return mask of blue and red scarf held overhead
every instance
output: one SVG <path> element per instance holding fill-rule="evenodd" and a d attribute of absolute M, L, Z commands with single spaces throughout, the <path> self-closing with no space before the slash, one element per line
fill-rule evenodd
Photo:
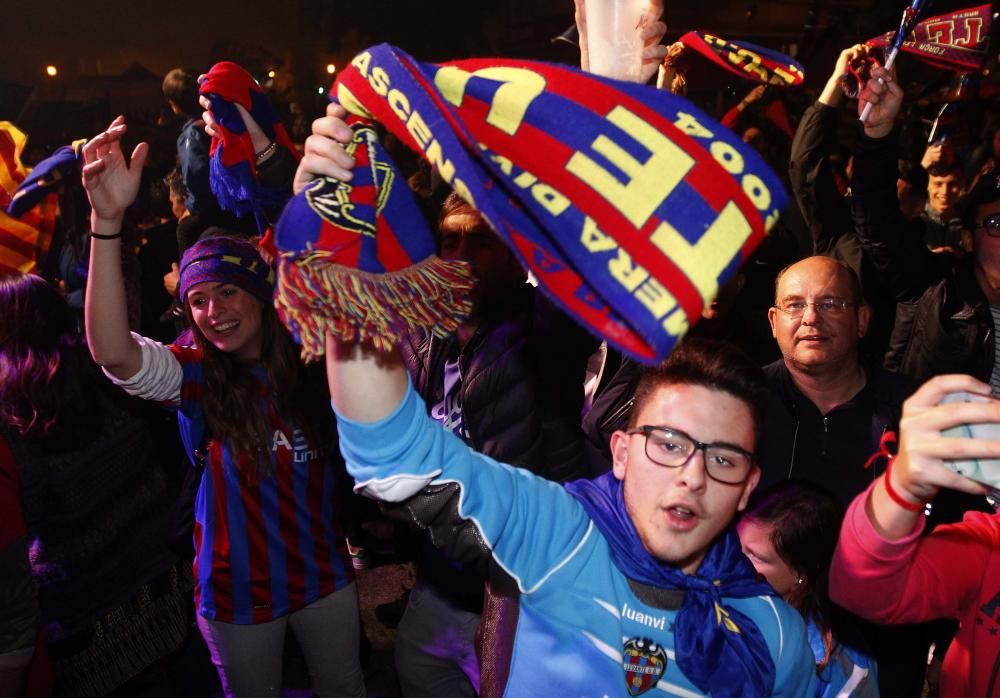
<path fill-rule="evenodd" d="M 402 142 L 431 162 L 443 179 L 475 207 L 563 309 L 607 342 L 646 363 L 663 358 L 775 223 L 788 200 L 779 180 L 748 145 L 685 99 L 649 87 L 602 78 L 567 67 L 527 61 L 476 59 L 437 65 L 420 63 L 393 46 L 380 45 L 361 52 L 339 76 L 330 93 L 353 115 L 382 125 Z M 324 202 L 339 202 L 335 210 L 308 202 L 309 189 L 290 205 L 277 226 L 279 311 L 308 356 L 321 355 L 323 328 L 334 325 L 345 301 L 325 294 L 326 286 L 312 282 L 317 269 L 325 265 L 352 272 L 343 287 L 388 271 L 403 273 L 408 252 L 387 265 L 388 251 L 417 247 L 430 255 L 433 241 L 414 242 L 412 227 L 391 209 L 411 194 L 381 191 L 387 181 L 402 189 L 401 177 L 386 177 L 386 164 L 377 153 L 362 184 L 315 184 L 328 190 Z M 374 235 L 356 224 L 340 225 L 355 210 L 356 196 L 389 222 Z M 438 299 L 421 304 L 433 316 L 462 313 L 446 306 L 461 297 L 424 289 Z M 344 251 L 366 245 L 377 253 L 373 257 Z M 386 346 L 398 340 L 390 330 L 383 338 Z M 366 302 L 362 291 L 348 305 Z M 404 306 L 411 294 L 397 298 Z M 338 226 L 338 235 L 323 234 Z"/>
<path fill-rule="evenodd" d="M 276 148 L 287 149 L 297 161 L 299 155 L 278 116 L 264 92 L 251 75 L 236 63 L 224 61 L 215 64 L 200 82 L 199 93 L 210 100 L 212 114 L 221 135 L 212 138 L 210 149 L 210 182 L 212 191 L 222 208 L 239 216 L 253 214 L 262 233 L 267 227 L 264 212 L 265 208 L 282 206 L 287 198 L 287 189 L 263 187 L 257 180 L 257 154 L 237 104 L 245 109 Z"/>

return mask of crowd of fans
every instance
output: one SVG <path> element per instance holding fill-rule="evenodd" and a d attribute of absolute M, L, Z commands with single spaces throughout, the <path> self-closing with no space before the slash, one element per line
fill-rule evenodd
<path fill-rule="evenodd" d="M 223 129 L 193 70 L 167 73 L 162 91 L 178 121 L 175 170 L 153 182 L 148 144 L 123 154 L 128 126 L 121 116 L 82 146 L 79 169 L 61 185 L 59 229 L 37 275 L 7 275 L 0 286 L 0 696 L 280 696 L 286 632 L 295 634 L 316 696 L 364 696 L 365 681 L 356 571 L 376 563 L 364 522 L 388 516 L 418 575 L 399 618 L 394 664 L 402 697 L 640 694 L 650 674 L 671 695 L 1000 696 L 999 582 L 992 563 L 1000 532 L 987 486 L 945 468 L 944 461 L 1000 458 L 998 441 L 941 437 L 965 423 L 1000 423 L 1000 343 L 1000 119 L 984 108 L 974 142 L 939 137 L 919 153 L 904 152 L 900 134 L 928 129 L 909 112 L 894 72 L 876 66 L 857 103 L 874 107 L 858 126 L 841 78 L 870 50 L 858 44 L 842 51 L 820 93 L 786 134 L 763 116 L 778 92 L 756 89 L 725 119 L 785 177 L 795 207 L 709 306 L 665 364 L 644 367 L 583 330 L 539 289 L 489 223 L 422 161 L 405 174 L 436 231 L 440 259 L 467 261 L 477 276 L 470 315 L 452 334 L 410 333 L 393 353 L 329 337 L 325 363 L 306 364 L 274 306 L 273 246 L 258 236 L 318 176 L 350 182 L 355 161 L 345 109 L 332 103 L 294 153 L 243 107 L 236 108 L 253 150 L 253 175 L 268 195 L 253 214 L 235 215 L 212 192 L 211 142 Z M 647 68 L 665 58 L 664 24 L 652 20 L 643 35 Z M 956 391 L 974 396 L 961 404 L 938 404 Z"/>

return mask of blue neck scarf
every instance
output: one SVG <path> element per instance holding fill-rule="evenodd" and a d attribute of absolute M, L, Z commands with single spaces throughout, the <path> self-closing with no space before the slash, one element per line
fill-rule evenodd
<path fill-rule="evenodd" d="M 715 541 L 693 576 L 652 557 L 645 549 L 625 508 L 622 483 L 610 472 L 598 478 L 570 483 L 565 487 L 582 505 L 608 542 L 615 565 L 626 577 L 641 583 L 667 589 L 682 589 L 686 592 L 675 622 L 674 643 L 678 666 L 696 687 L 716 698 L 771 695 L 775 678 L 775 668 L 764 637 L 754 623 L 738 610 L 724 604 L 723 597 L 776 596 L 774 590 L 764 582 L 759 582 L 752 564 L 743 556 L 738 536 L 732 526 Z"/>

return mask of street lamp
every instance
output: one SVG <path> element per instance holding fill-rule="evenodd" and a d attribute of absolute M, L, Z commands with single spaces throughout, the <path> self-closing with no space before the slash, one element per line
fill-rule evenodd
<path fill-rule="evenodd" d="M 58 70 L 56 66 L 51 64 L 46 66 L 45 70 L 46 74 L 50 77 L 56 77 L 58 73 Z"/>

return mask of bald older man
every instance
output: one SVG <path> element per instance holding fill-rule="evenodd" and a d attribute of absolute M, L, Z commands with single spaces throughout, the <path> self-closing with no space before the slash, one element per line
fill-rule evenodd
<path fill-rule="evenodd" d="M 770 399 L 760 457 L 764 484 L 792 478 L 809 480 L 829 488 L 845 506 L 883 471 L 884 461 L 866 470 L 863 465 L 878 448 L 883 432 L 897 429 L 902 403 L 916 387 L 908 379 L 862 362 L 857 345 L 867 330 L 871 313 L 864 301 L 857 275 L 848 265 L 827 256 L 813 256 L 787 267 L 777 276 L 774 306 L 769 311 L 769 322 L 783 358 L 765 367 L 769 383 Z"/>

